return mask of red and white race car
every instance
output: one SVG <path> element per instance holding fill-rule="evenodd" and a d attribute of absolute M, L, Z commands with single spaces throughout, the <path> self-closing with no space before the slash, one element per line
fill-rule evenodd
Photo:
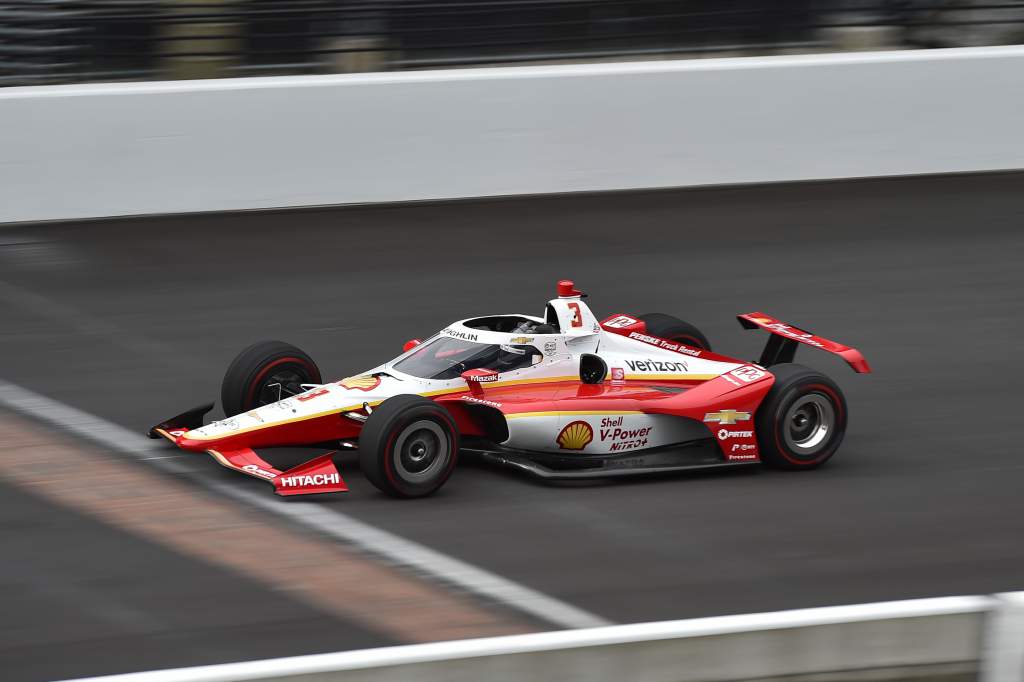
<path fill-rule="evenodd" d="M 742 326 L 772 333 L 757 364 L 713 353 L 705 336 L 693 325 L 666 314 L 617 314 L 599 322 L 571 281 L 563 280 L 542 317 L 514 314 L 476 317 L 453 323 L 425 341 L 411 340 L 399 357 L 356 376 L 325 384 L 315 362 L 298 348 L 278 341 L 259 342 L 244 350 L 229 367 L 222 386 L 223 420 L 202 425 L 209 403 L 152 427 L 149 436 L 166 438 L 182 449 L 208 453 L 224 466 L 271 482 L 280 496 L 348 490 L 329 453 L 282 472 L 257 454 L 258 449 L 285 446 L 356 449 L 364 475 L 383 492 L 398 497 L 420 497 L 437 491 L 451 475 L 461 451 L 547 479 L 596 478 L 757 463 L 799 470 L 822 464 L 838 450 L 847 422 L 847 404 L 839 387 L 825 375 L 792 362 L 799 343 L 840 355 L 857 373 L 871 372 L 859 351 L 809 333 L 757 312 L 737 316 Z"/>

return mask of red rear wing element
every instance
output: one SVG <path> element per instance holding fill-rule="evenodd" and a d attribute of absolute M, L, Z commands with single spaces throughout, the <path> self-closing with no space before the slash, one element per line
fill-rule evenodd
<path fill-rule="evenodd" d="M 773 336 L 768 340 L 759 363 L 763 368 L 782 362 L 792 362 L 797 343 L 803 343 L 838 355 L 844 359 L 856 373 L 870 373 L 871 369 L 863 356 L 857 349 L 820 337 L 787 324 L 760 312 L 754 312 L 736 316 L 740 323 L 746 329 L 760 328 L 770 332 Z"/>

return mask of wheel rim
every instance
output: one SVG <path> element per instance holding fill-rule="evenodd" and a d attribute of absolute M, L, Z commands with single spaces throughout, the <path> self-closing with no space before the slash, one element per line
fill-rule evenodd
<path fill-rule="evenodd" d="M 263 406 L 303 392 L 301 384 L 309 382 L 309 378 L 297 369 L 293 367 L 276 368 L 273 373 L 262 381 L 256 392 L 256 407 Z"/>
<path fill-rule="evenodd" d="M 802 455 L 814 455 L 827 444 L 835 430 L 836 412 L 830 400 L 824 394 L 812 393 L 800 397 L 789 407 L 783 419 L 784 437 L 787 446 L 795 453 Z"/>
<path fill-rule="evenodd" d="M 421 420 L 404 427 L 396 439 L 392 455 L 397 473 L 402 479 L 411 483 L 424 483 L 444 471 L 450 458 L 450 441 L 446 432 L 435 421 Z"/>

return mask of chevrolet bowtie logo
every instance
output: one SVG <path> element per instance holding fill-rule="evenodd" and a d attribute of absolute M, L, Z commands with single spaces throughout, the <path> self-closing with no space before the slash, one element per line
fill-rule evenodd
<path fill-rule="evenodd" d="M 704 417 L 704 421 L 718 423 L 726 425 L 749 420 L 751 416 L 749 412 L 741 412 L 731 409 L 727 409 L 717 412 L 707 413 Z"/>

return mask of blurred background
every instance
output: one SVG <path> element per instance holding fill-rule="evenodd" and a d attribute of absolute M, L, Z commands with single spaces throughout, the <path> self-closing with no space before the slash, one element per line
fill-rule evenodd
<path fill-rule="evenodd" d="M 128 0 L 26 0 L 0 2 L 0 85 L 14 85 L 148 79 L 184 79 L 263 75 L 344 73 L 541 63 L 785 54 L 832 51 L 953 47 L 1013 44 L 1024 39 L 1024 3 L 1014 0 L 702 0 L 466 0 L 454 3 L 434 0 L 178 0 L 135 2 Z"/>
<path fill-rule="evenodd" d="M 729 616 L 638 638 L 568 650 L 549 643 L 518 656 L 388 669 L 404 653 L 383 653 L 373 668 L 315 679 L 775 681 L 912 680 L 1024 682 L 1024 429 L 1017 386 L 1024 286 L 1024 2 L 991 0 L 95 0 L 0 0 L 0 551 L 0 681 L 56 680 L 465 639 Z M 326 499 L 283 500 L 254 480 L 143 437 L 152 424 L 219 395 L 222 374 L 238 351 L 259 339 L 282 339 L 308 351 L 330 379 L 348 376 L 393 358 L 409 338 L 426 338 L 453 320 L 490 313 L 539 313 L 562 277 L 575 279 L 596 314 L 664 312 L 698 324 L 721 354 L 756 359 L 765 339 L 739 328 L 733 315 L 758 310 L 862 350 L 875 373 L 856 376 L 837 358 L 805 348 L 796 359 L 835 378 L 848 398 L 852 418 L 840 453 L 819 471 L 792 473 L 760 469 L 581 485 L 546 486 L 469 460 L 434 497 L 402 502 L 383 497 L 364 479 L 352 452 L 336 457 L 351 492 Z M 269 668 L 177 672 L 146 680 L 271 679 Z M 789 611 L 892 601 L 900 604 L 798 614 Z M 309 454 L 284 448 L 271 461 L 285 468 Z"/>

